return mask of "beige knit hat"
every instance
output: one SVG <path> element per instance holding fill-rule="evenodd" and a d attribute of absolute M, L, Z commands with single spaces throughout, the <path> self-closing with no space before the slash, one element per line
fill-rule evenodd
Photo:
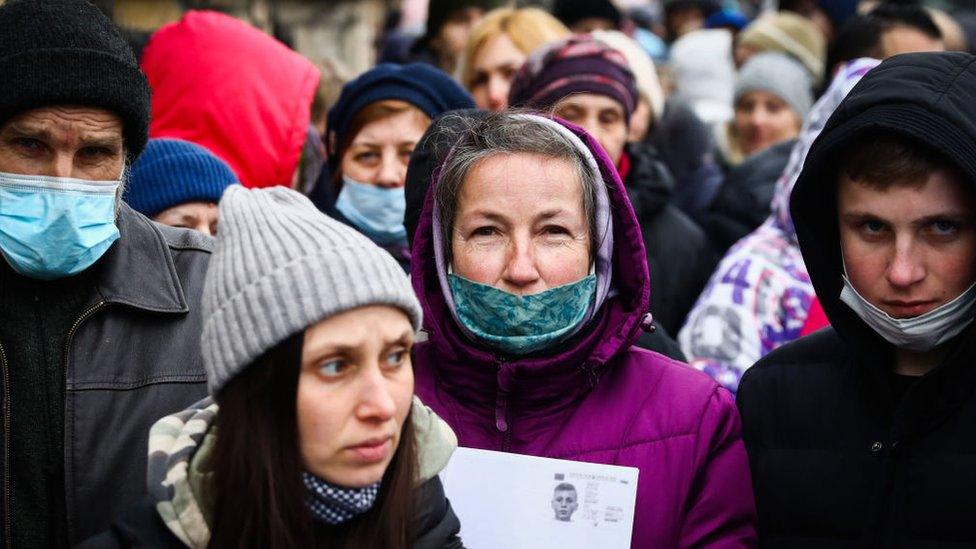
<path fill-rule="evenodd" d="M 737 39 L 737 46 L 744 46 L 758 53 L 769 51 L 780 51 L 797 59 L 807 70 L 815 84 L 823 79 L 826 54 L 826 41 L 821 31 L 808 19 L 796 14 L 784 11 L 767 14 L 755 20 L 740 33 Z"/>
<path fill-rule="evenodd" d="M 596 39 L 623 54 L 635 79 L 635 84 L 639 94 L 643 96 L 648 102 L 654 115 L 654 120 L 660 120 L 664 110 L 665 97 L 653 62 L 650 57 L 636 41 L 619 31 L 596 30 L 589 33 Z"/>
<path fill-rule="evenodd" d="M 415 330 L 421 327 L 422 311 L 407 276 L 394 258 L 355 230 L 321 213 L 304 195 L 283 187 L 251 189 L 236 185 L 227 189 L 219 203 L 219 232 L 205 281 L 202 300 L 203 326 L 201 346 L 211 394 L 215 394 L 231 379 L 262 354 L 290 336 L 332 315 L 365 305 L 384 304 L 400 308 L 407 314 Z"/>

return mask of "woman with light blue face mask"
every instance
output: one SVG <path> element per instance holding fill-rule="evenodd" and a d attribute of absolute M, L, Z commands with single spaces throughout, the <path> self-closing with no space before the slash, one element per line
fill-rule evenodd
<path fill-rule="evenodd" d="M 321 210 L 353 227 L 392 254 L 406 270 L 410 264 L 406 233 L 403 223 L 405 206 L 404 189 L 407 167 L 411 152 L 433 118 L 449 110 L 474 107 L 470 96 L 445 73 L 425 65 L 404 65 L 381 64 L 345 85 L 338 101 L 329 113 L 327 130 L 328 166 L 311 194 L 312 200 Z"/>
<path fill-rule="evenodd" d="M 640 469 L 632 547 L 748 546 L 754 538 L 752 488 L 732 396 L 706 376 L 664 356 L 632 345 L 653 320 L 648 313 L 650 283 L 641 229 L 612 161 L 595 139 L 577 126 L 539 115 L 505 112 L 451 114 L 433 123 L 414 158 L 419 164 L 431 142 L 451 144 L 438 162 L 425 197 L 415 186 L 408 189 L 408 226 L 414 226 L 414 212 L 420 210 L 413 236 L 411 279 L 425 312 L 424 328 L 429 339 L 414 346 L 415 392 L 454 429 L 462 446 L 539 456 L 636 467 Z"/>

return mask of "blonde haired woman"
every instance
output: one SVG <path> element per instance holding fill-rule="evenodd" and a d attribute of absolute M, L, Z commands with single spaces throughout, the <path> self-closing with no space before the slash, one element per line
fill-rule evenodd
<path fill-rule="evenodd" d="M 501 8 L 488 13 L 472 31 L 459 63 L 458 79 L 472 94 L 479 108 L 497 112 L 507 108 L 510 82 L 530 53 L 549 42 L 569 36 L 572 32 L 547 12 L 537 8 Z"/>

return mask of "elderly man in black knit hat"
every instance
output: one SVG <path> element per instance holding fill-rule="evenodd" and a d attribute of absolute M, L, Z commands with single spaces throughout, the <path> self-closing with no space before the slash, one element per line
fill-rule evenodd
<path fill-rule="evenodd" d="M 199 350 L 200 319 L 199 300 L 212 242 L 198 233 L 155 225 L 120 202 L 125 170 L 147 143 L 151 91 L 131 51 L 109 20 L 86 0 L 8 0 L 0 9 L 0 199 L 0 374 L 2 409 L 0 507 L 3 545 L 18 547 L 65 547 L 107 527 L 115 513 L 139 499 L 144 485 L 148 429 L 155 419 L 186 407 L 206 394 L 205 377 Z"/>

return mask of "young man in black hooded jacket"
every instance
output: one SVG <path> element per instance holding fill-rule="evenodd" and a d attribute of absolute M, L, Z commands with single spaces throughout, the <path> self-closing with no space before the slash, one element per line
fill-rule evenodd
<path fill-rule="evenodd" d="M 835 112 L 811 150 L 793 192 L 791 210 L 803 256 L 815 288 L 832 326 L 770 353 L 743 377 L 738 394 L 757 501 L 761 543 L 767 547 L 956 547 L 976 545 L 976 527 L 972 515 L 976 493 L 976 384 L 974 318 L 976 295 L 976 57 L 962 53 L 923 53 L 894 56 L 867 74 Z"/>

